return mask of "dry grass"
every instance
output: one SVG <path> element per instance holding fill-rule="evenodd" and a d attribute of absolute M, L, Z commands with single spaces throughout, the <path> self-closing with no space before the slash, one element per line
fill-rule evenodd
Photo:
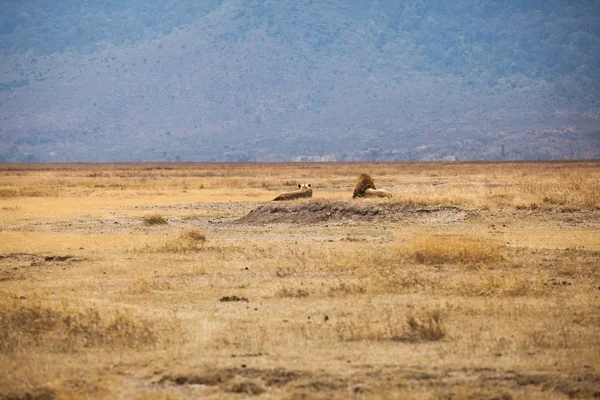
<path fill-rule="evenodd" d="M 366 286 L 358 283 L 352 283 L 340 282 L 339 284 L 331 286 L 327 289 L 327 294 L 331 297 L 336 297 L 344 295 L 366 294 L 367 290 Z"/>
<path fill-rule="evenodd" d="M 444 324 L 439 310 L 431 311 L 423 311 L 420 316 L 410 315 L 403 317 L 399 316 L 397 310 L 384 308 L 383 310 L 374 310 L 368 314 L 362 313 L 353 318 L 345 318 L 335 324 L 334 329 L 339 339 L 343 341 L 383 341 L 416 342 L 439 341 L 447 335 L 447 329 Z"/>
<path fill-rule="evenodd" d="M 90 347 L 120 347 L 137 348 L 158 345 L 164 340 L 150 321 L 123 310 L 111 312 L 101 312 L 98 308 L 91 306 L 71 306 L 66 303 L 52 304 L 34 295 L 28 298 L 2 292 L 2 300 L 0 304 L 0 352 L 7 353 L 32 351 L 37 348 L 51 349 L 58 352 L 71 352 Z"/>
<path fill-rule="evenodd" d="M 159 251 L 178 253 L 183 252 L 191 252 L 200 250 L 206 241 L 206 237 L 204 233 L 194 228 L 188 228 L 179 234 L 178 237 L 169 241 L 160 248 Z"/>
<path fill-rule="evenodd" d="M 522 296 L 545 296 L 549 294 L 548 287 L 546 286 L 549 282 L 545 283 L 539 275 L 534 273 L 525 273 L 517 271 L 503 270 L 498 271 L 491 271 L 484 274 L 477 274 L 470 276 L 465 276 L 457 277 L 451 284 L 451 290 L 464 296 L 501 296 L 505 297 Z"/>
<path fill-rule="evenodd" d="M 407 324 L 409 328 L 409 332 L 399 337 L 392 338 L 395 340 L 406 341 L 420 340 L 423 341 L 435 341 L 440 340 L 447 335 L 446 329 L 442 321 L 441 311 L 436 310 L 427 313 L 421 318 L 412 315 L 407 318 Z"/>
<path fill-rule="evenodd" d="M 600 164 L 596 162 L 564 163 L 175 164 L 39 165 L 0 164 L 0 398 L 215 398 L 249 396 L 260 398 L 478 398 L 546 398 L 591 397 L 600 391 L 599 265 L 600 261 Z M 394 193 L 392 199 L 363 199 L 359 206 L 399 209 L 396 220 L 347 218 L 305 223 L 231 224 L 296 182 L 311 182 L 317 202 L 358 204 L 351 198 L 357 175 L 367 171 L 379 187 Z M 151 213 L 169 222 L 161 225 L 139 223 Z"/>
<path fill-rule="evenodd" d="M 389 341 L 394 340 L 404 334 L 406 328 L 401 318 L 394 309 L 384 309 L 382 310 L 373 310 L 370 312 L 360 312 L 355 315 L 350 315 L 333 322 L 333 328 L 336 334 L 338 340 L 354 342 L 357 341 Z"/>
<path fill-rule="evenodd" d="M 438 235 L 432 236 L 421 237 L 412 242 L 411 255 L 416 263 L 425 264 L 477 264 L 494 263 L 499 262 L 505 259 L 505 251 L 501 244 L 495 241 L 465 236 L 455 236 Z"/>
<path fill-rule="evenodd" d="M 465 205 L 489 207 L 542 207 L 546 209 L 598 209 L 600 205 L 600 172 L 596 162 L 572 163 L 441 163 L 437 164 L 417 163 L 350 163 L 322 164 L 318 163 L 303 165 L 300 172 L 295 164 L 239 164 L 234 167 L 221 164 L 177 164 L 176 168 L 168 164 L 56 165 L 35 166 L 30 164 L 4 165 L 0 168 L 0 198 L 39 197 L 66 197 L 84 195 L 111 197 L 132 194 L 142 197 L 167 195 L 172 192 L 185 193 L 196 197 L 216 194 L 223 198 L 253 198 L 267 200 L 290 184 L 300 181 L 312 181 L 315 197 L 325 196 L 351 198 L 356 176 L 366 171 L 378 182 L 378 186 L 392 192 L 395 196 L 387 201 L 406 204 L 427 205 Z M 328 188 L 345 186 L 345 194 Z"/>
<path fill-rule="evenodd" d="M 136 246 L 133 250 L 134 252 L 149 253 L 182 253 L 182 254 L 198 252 L 203 249 L 207 239 L 205 234 L 201 231 L 195 228 L 187 227 L 179 232 L 176 236 L 171 235 L 147 242 L 142 246 Z"/>
<path fill-rule="evenodd" d="M 279 297 L 290 298 L 301 298 L 309 296 L 310 293 L 308 289 L 302 288 L 288 288 L 284 286 L 278 291 L 276 295 Z"/>

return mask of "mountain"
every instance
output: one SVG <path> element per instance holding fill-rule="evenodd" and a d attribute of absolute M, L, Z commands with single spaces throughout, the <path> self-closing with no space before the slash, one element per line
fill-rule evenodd
<path fill-rule="evenodd" d="M 518 160 L 600 158 L 600 2 L 588 0 L 421 0 L 391 1 L 271 0 L 143 1 L 120 2 L 103 0 L 71 1 L 12 0 L 0 5 L 0 161 L 68 162 L 161 161 L 340 161 L 365 160 Z"/>

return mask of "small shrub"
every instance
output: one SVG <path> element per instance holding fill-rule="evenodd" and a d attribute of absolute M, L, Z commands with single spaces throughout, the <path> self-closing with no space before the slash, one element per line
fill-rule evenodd
<path fill-rule="evenodd" d="M 157 213 L 143 217 L 143 221 L 145 225 L 160 225 L 167 224 L 167 220 L 164 217 Z"/>
<path fill-rule="evenodd" d="M 190 228 L 182 232 L 182 233 L 180 237 L 196 242 L 202 242 L 202 243 L 206 241 L 206 237 L 205 234 L 198 230 L 194 228 Z"/>
<path fill-rule="evenodd" d="M 407 318 L 408 331 L 399 336 L 392 338 L 393 340 L 400 341 L 406 341 L 410 342 L 419 341 L 436 341 L 440 340 L 446 336 L 446 330 L 443 325 L 440 311 L 436 310 L 428 313 L 424 317 L 419 318 L 412 315 Z"/>
<path fill-rule="evenodd" d="M 439 340 L 446 336 L 446 331 L 442 323 L 441 315 L 439 311 L 433 311 L 422 320 L 419 319 L 413 316 L 408 317 L 407 322 L 410 330 L 417 333 L 422 340 L 435 341 Z"/>
<path fill-rule="evenodd" d="M 197 251 L 203 246 L 206 241 L 206 237 L 204 233 L 194 228 L 189 228 L 181 233 L 178 237 L 166 243 L 161 249 L 162 251 L 171 252 L 184 252 Z"/>

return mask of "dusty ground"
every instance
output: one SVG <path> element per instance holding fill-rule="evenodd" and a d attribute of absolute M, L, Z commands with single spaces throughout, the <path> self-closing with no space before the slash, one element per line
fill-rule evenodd
<path fill-rule="evenodd" d="M 0 165 L 0 399 L 115 398 L 354 398 L 599 398 L 600 392 L 600 162 L 571 163 L 473 164 L 223 164 Z M 378 186 L 394 193 L 391 199 L 351 199 L 355 178 L 361 171 L 373 175 Z M 269 200 L 303 182 L 312 183 L 314 198 L 274 204 Z"/>

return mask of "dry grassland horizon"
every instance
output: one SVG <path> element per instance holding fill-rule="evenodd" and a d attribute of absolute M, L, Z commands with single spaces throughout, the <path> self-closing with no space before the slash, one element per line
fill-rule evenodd
<path fill-rule="evenodd" d="M 600 396 L 600 161 L 523 163 L 423 163 L 149 164 L 0 164 L 0 399 L 98 399 L 277 398 L 368 399 L 453 398 L 543 399 L 596 398 Z M 391 198 L 351 199 L 358 174 L 369 173 L 378 187 L 393 193 Z M 271 203 L 278 194 L 292 190 L 300 183 L 311 183 L 313 198 Z"/>

